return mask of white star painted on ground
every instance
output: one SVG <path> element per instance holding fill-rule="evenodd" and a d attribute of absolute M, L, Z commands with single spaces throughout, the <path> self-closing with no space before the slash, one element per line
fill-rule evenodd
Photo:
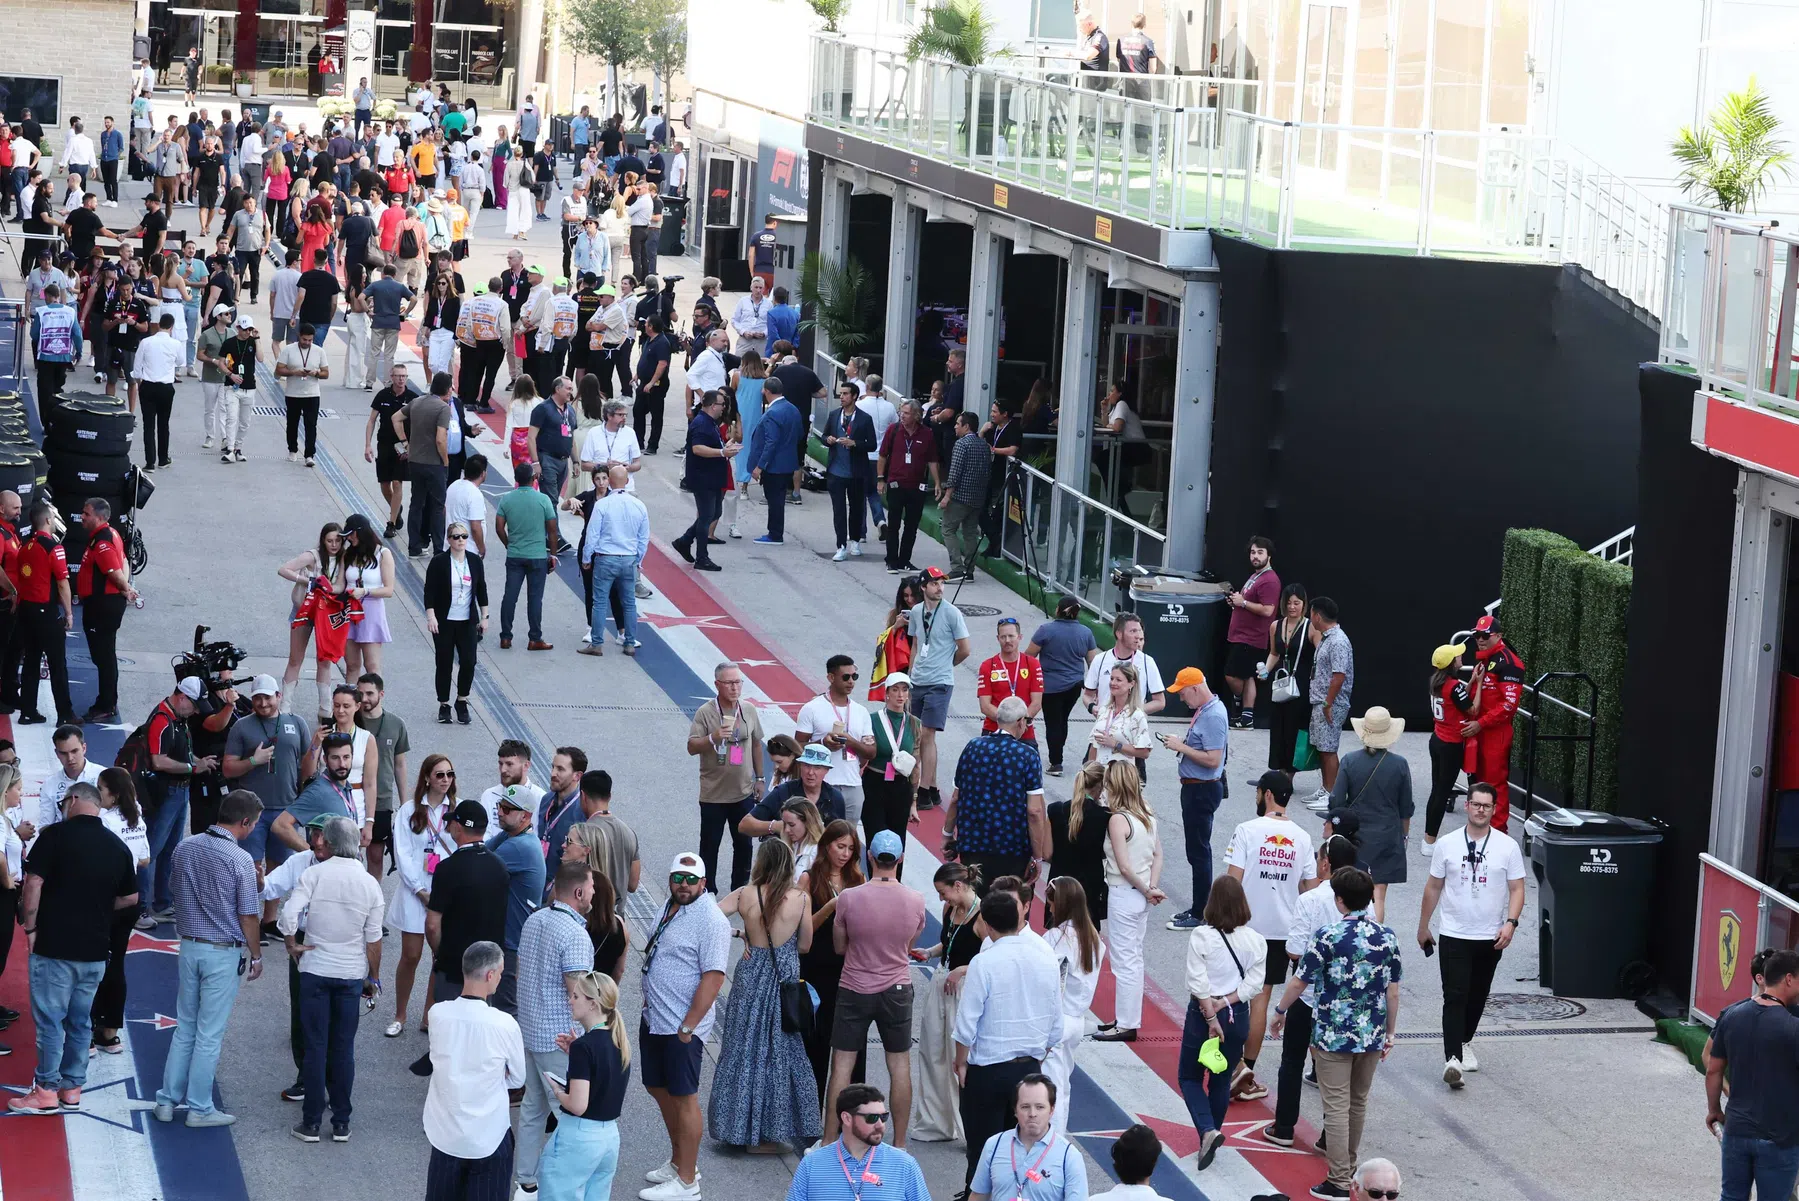
<path fill-rule="evenodd" d="M 757 667 L 780 666 L 780 660 L 741 659 L 737 661 L 741 667 Z"/>
<path fill-rule="evenodd" d="M 733 630 L 738 628 L 731 619 L 723 615 L 705 615 L 699 616 L 652 614 L 644 614 L 639 617 L 640 621 L 658 629 L 677 627 L 695 627 L 705 630 Z"/>
<path fill-rule="evenodd" d="M 150 1018 L 128 1019 L 130 1022 L 150 1025 L 158 1031 L 170 1029 L 176 1027 L 178 1023 L 176 1018 L 157 1013 Z"/>
<path fill-rule="evenodd" d="M 160 953 L 179 955 L 179 938 L 159 938 L 141 931 L 133 931 L 128 944 L 127 953 L 145 952 Z"/>

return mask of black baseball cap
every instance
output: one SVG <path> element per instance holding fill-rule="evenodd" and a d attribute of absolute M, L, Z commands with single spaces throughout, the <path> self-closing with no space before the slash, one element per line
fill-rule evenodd
<path fill-rule="evenodd" d="M 477 833 L 484 833 L 488 825 L 488 817 L 486 809 L 478 800 L 463 800 L 458 803 L 451 817 L 451 821 L 467 830 Z"/>

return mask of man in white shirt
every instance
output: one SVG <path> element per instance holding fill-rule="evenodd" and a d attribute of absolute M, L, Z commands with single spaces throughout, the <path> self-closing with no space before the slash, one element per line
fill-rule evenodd
<path fill-rule="evenodd" d="M 1478 1063 L 1467 1044 L 1477 1030 L 1499 960 L 1518 930 L 1526 893 L 1524 861 L 1517 842 L 1491 825 L 1498 797 L 1492 784 L 1478 783 L 1471 787 L 1465 806 L 1467 823 L 1460 831 L 1439 838 L 1433 846 L 1429 878 L 1422 903 L 1417 936 L 1421 949 L 1431 947 L 1430 921 L 1441 903 L 1437 944 L 1443 993 L 1444 1081 L 1454 1090 L 1462 1087 L 1465 1073 L 1478 1070 Z"/>
<path fill-rule="evenodd" d="M 1167 696 L 1155 659 L 1142 649 L 1145 635 L 1140 617 L 1125 612 L 1114 619 L 1114 645 L 1089 661 L 1083 682 L 1082 701 L 1090 715 L 1096 712 L 1098 698 L 1108 687 L 1111 670 L 1120 663 L 1128 663 L 1136 670 L 1139 701 L 1146 716 L 1153 716 L 1165 707 Z M 1147 759 L 1136 759 L 1140 779 L 1147 781 Z M 1203 909 L 1205 897 L 1194 897 L 1194 905 Z"/>
<path fill-rule="evenodd" d="M 593 580 L 589 641 L 579 649 L 579 653 L 596 657 L 603 655 L 605 618 L 613 596 L 618 600 L 622 621 L 619 633 L 626 656 L 634 656 L 640 644 L 636 638 L 636 578 L 649 545 L 650 524 L 646 506 L 629 491 L 629 471 L 623 464 L 615 463 L 607 471 L 607 493 L 597 498 L 582 549 L 582 561 L 591 565 Z"/>
<path fill-rule="evenodd" d="M 78 176 L 84 191 L 90 176 L 97 168 L 97 153 L 92 139 L 83 132 L 82 124 L 79 118 L 70 118 L 70 130 L 65 139 L 60 162 L 68 174 Z M 72 188 L 68 200 L 79 194 Z"/>
<path fill-rule="evenodd" d="M 81 728 L 74 726 L 59 726 L 53 734 L 53 746 L 62 770 L 50 772 L 39 788 L 40 813 L 38 829 L 43 830 L 61 820 L 63 798 L 71 787 L 79 783 L 97 785 L 102 767 L 87 760 L 87 747 Z"/>
<path fill-rule="evenodd" d="M 724 358 L 729 337 L 723 329 L 715 329 L 707 336 L 706 349 L 698 354 L 686 372 L 686 386 L 688 398 L 687 413 L 692 414 L 706 393 L 724 388 L 729 377 Z"/>
<path fill-rule="evenodd" d="M 280 911 L 278 921 L 290 958 L 298 959 L 301 1022 L 304 1044 L 304 1097 L 301 1120 L 291 1131 L 302 1142 L 319 1142 L 320 1126 L 329 1092 L 332 1142 L 349 1142 L 355 1037 L 363 998 L 378 995 L 385 900 L 381 887 L 358 860 L 362 831 L 349 817 L 331 816 L 321 832 L 329 857 L 305 870 Z M 305 943 L 295 937 L 304 922 Z"/>
<path fill-rule="evenodd" d="M 302 875 L 308 868 L 329 858 L 331 853 L 322 833 L 333 815 L 321 812 L 309 820 L 304 828 L 307 850 L 293 854 L 279 866 L 265 873 L 260 899 L 264 902 L 282 902 L 294 891 Z M 299 1102 L 305 1097 L 305 1043 L 300 1031 L 300 990 L 298 958 L 290 955 L 288 959 L 288 978 L 290 1029 L 294 1034 L 290 1041 L 296 1081 L 281 1093 L 284 1101 Z M 304 924 L 295 936 L 304 941 Z"/>
<path fill-rule="evenodd" d="M 304 462 L 307 467 L 314 467 L 321 384 L 328 375 L 327 355 L 314 342 L 315 328 L 309 325 L 296 325 L 297 340 L 283 347 L 276 359 L 276 374 L 283 383 L 287 404 L 287 439 L 290 462 L 300 462 L 299 430 L 303 420 L 305 428 Z"/>
<path fill-rule="evenodd" d="M 495 942 L 477 941 L 462 956 L 462 995 L 433 1005 L 429 1013 L 431 1082 L 423 1113 L 423 1127 L 432 1148 L 426 1183 L 426 1201 L 454 1201 L 466 1197 L 505 1197 L 512 1178 L 514 1152 L 508 1091 L 526 1083 L 526 1060 L 520 1028 L 513 1017 L 491 1006 L 487 1000 L 498 988 L 504 969 L 503 949 Z"/>
<path fill-rule="evenodd" d="M 750 294 L 738 301 L 731 318 L 731 324 L 736 333 L 734 353 L 741 355 L 750 349 L 762 350 L 767 338 L 767 314 L 771 304 L 765 296 L 765 284 L 760 277 L 752 275 L 750 282 Z"/>
<path fill-rule="evenodd" d="M 871 760 L 876 753 L 872 720 L 867 710 L 855 702 L 853 691 L 859 675 L 853 658 L 839 653 L 825 663 L 827 691 L 803 705 L 796 718 L 796 736 L 804 743 L 819 742 L 830 752 L 831 766 L 824 780 L 843 795 L 846 820 L 859 824 L 865 796 L 861 782 L 863 764 Z"/>
<path fill-rule="evenodd" d="M 1268 1091 L 1253 1075 L 1266 1028 L 1267 1009 L 1273 989 L 1285 981 L 1289 964 L 1285 941 L 1300 894 L 1313 887 L 1319 877 L 1312 836 L 1286 814 L 1292 791 L 1291 779 L 1285 772 L 1269 771 L 1258 781 L 1256 807 L 1258 816 L 1237 826 L 1225 853 L 1227 875 L 1241 882 L 1251 913 L 1250 927 L 1268 941 L 1265 978 L 1250 1003 L 1250 1018 L 1243 1058 L 1233 1080 L 1233 1096 L 1241 1101 L 1265 1097 Z"/>
<path fill-rule="evenodd" d="M 630 194 L 627 201 L 627 216 L 629 227 L 628 243 L 633 265 L 633 276 L 640 282 L 652 273 L 649 256 L 650 227 L 654 212 L 654 203 L 647 184 L 640 183 Z"/>
<path fill-rule="evenodd" d="M 468 528 L 477 553 L 485 557 L 486 551 L 484 527 L 487 513 L 486 501 L 480 487 L 485 479 L 488 466 L 487 458 L 479 453 L 468 455 L 463 463 L 463 477 L 448 486 L 445 499 L 446 531 L 450 525 L 460 522 Z"/>
<path fill-rule="evenodd" d="M 295 321 L 300 277 L 298 250 L 288 250 L 284 257 L 284 266 L 270 278 L 270 310 L 273 326 L 271 345 L 278 352 L 283 343 L 294 340 L 298 335 L 289 329 Z"/>
<path fill-rule="evenodd" d="M 134 371 L 139 387 L 139 397 L 142 404 L 145 442 L 145 471 L 171 465 L 169 429 L 177 374 L 186 366 L 186 344 L 173 336 L 174 314 L 164 312 L 159 319 L 155 331 L 141 342 L 136 353 Z"/>
<path fill-rule="evenodd" d="M 498 745 L 497 752 L 499 783 L 485 790 L 479 799 L 489 814 L 489 827 L 498 829 L 498 804 L 501 797 L 510 794 L 516 799 L 528 801 L 533 812 L 538 810 L 545 792 L 530 780 L 532 754 L 528 744 L 516 739 L 505 739 Z"/>
<path fill-rule="evenodd" d="M 393 166 L 399 151 L 400 142 L 395 130 L 395 122 L 389 121 L 382 131 L 376 137 L 376 164 L 378 168 L 383 169 Z"/>
<path fill-rule="evenodd" d="M 955 1054 L 954 1071 L 961 1088 L 959 1107 L 966 1137 L 966 1184 L 973 1182 L 986 1140 L 1006 1127 L 1016 1085 L 1027 1076 L 1040 1072 L 1043 1058 L 1060 1038 L 1062 1029 L 1060 964 L 1048 947 L 1016 937 L 1023 922 L 1017 897 L 995 889 L 982 900 L 977 932 L 994 940 L 974 958 L 963 981 L 954 1024 Z"/>
<path fill-rule="evenodd" d="M 684 145 L 677 140 L 671 147 L 666 175 L 666 195 L 685 195 L 685 190 L 688 166 Z"/>
<path fill-rule="evenodd" d="M 628 404 L 617 400 L 610 400 L 603 406 L 603 423 L 589 428 L 578 451 L 583 470 L 590 472 L 603 466 L 609 469 L 616 465 L 625 467 L 626 475 L 623 490 L 632 494 L 636 492 L 634 476 L 642 468 L 642 453 L 633 429 L 627 424 L 631 409 Z"/>

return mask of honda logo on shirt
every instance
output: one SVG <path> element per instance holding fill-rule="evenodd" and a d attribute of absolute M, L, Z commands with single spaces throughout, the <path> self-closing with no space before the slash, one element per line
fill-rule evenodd
<path fill-rule="evenodd" d="M 1588 847 L 1588 859 L 1580 865 L 1580 871 L 1584 874 L 1617 874 L 1620 869 L 1613 861 L 1613 853 L 1608 847 Z"/>

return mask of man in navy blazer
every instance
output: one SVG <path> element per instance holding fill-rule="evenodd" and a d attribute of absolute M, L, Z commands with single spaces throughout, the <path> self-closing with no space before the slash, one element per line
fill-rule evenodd
<path fill-rule="evenodd" d="M 782 382 L 771 377 L 765 380 L 763 386 L 764 411 L 752 434 L 749 459 L 753 479 L 762 483 L 768 507 L 768 532 L 753 541 L 767 545 L 784 545 L 784 520 L 788 494 L 794 474 L 800 467 L 799 449 L 803 418 L 797 407 L 784 396 Z"/>
<path fill-rule="evenodd" d="M 861 543 L 866 535 L 866 514 L 865 499 L 872 487 L 872 461 L 868 456 L 877 448 L 872 417 L 855 407 L 860 395 L 854 383 L 846 380 L 836 385 L 840 408 L 826 416 L 822 438 L 827 449 L 827 485 L 832 503 L 837 547 L 834 562 L 861 555 Z"/>

